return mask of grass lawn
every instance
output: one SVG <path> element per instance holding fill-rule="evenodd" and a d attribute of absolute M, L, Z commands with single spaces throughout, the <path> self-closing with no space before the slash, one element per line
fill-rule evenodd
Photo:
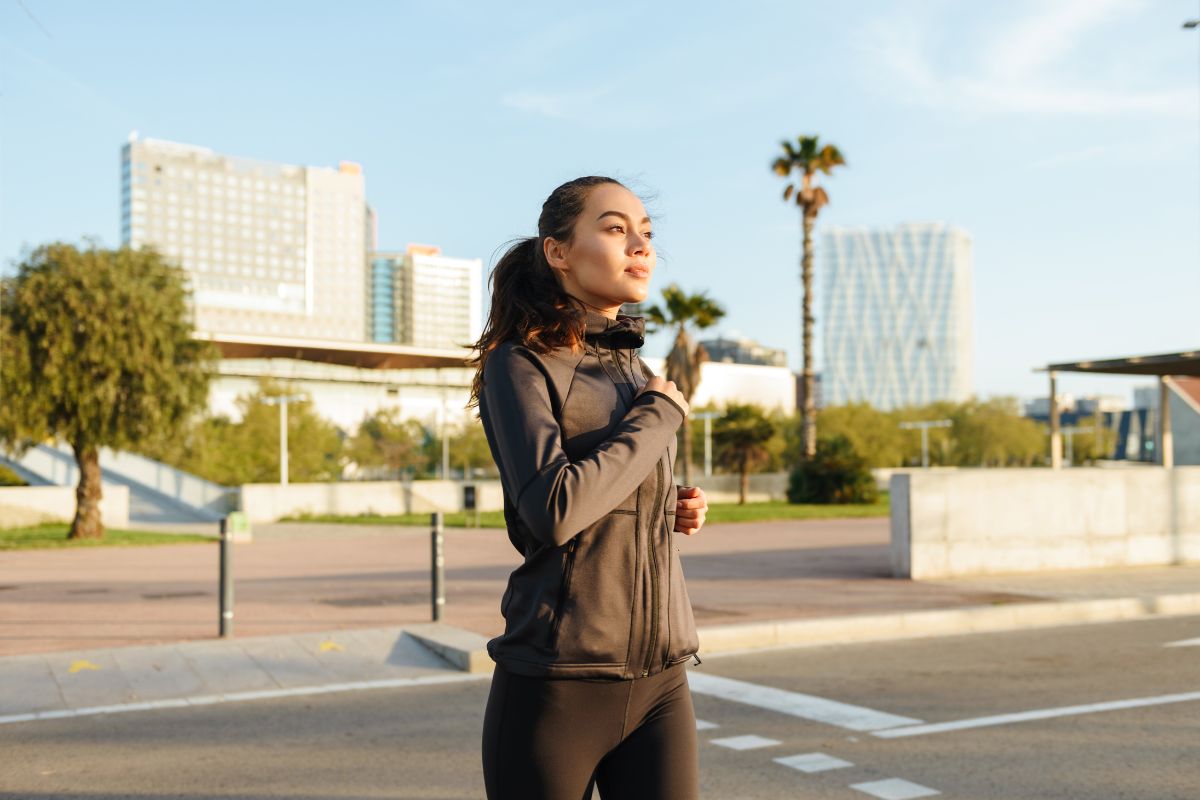
<path fill-rule="evenodd" d="M 740 505 L 733 503 L 710 503 L 706 523 L 719 523 L 790 519 L 818 519 L 864 517 L 886 517 L 890 512 L 888 493 L 884 492 L 877 504 L 826 505 L 792 504 L 782 501 L 751 503 Z M 430 514 L 423 513 L 403 515 L 360 515 L 354 516 L 309 514 L 284 518 L 280 522 L 311 522 L 348 524 L 430 526 Z M 444 513 L 444 524 L 448 527 L 469 527 L 474 524 L 473 517 L 463 512 Z M 501 528 L 505 526 L 502 511 L 479 513 L 479 527 Z"/>
<path fill-rule="evenodd" d="M 64 523 L 47 523 L 41 525 L 22 528 L 0 529 L 0 551 L 92 547 L 173 544 L 195 542 L 217 542 L 219 537 L 194 534 L 174 534 L 114 529 L 106 529 L 103 539 L 71 540 L 66 538 L 71 525 Z"/>

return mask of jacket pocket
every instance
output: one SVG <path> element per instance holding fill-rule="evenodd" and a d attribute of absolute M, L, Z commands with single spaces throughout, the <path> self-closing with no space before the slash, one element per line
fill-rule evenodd
<path fill-rule="evenodd" d="M 636 575 L 636 515 L 613 511 L 573 539 L 576 543 L 564 580 L 559 613 L 556 617 L 552 638 L 558 663 L 624 664 L 628 655 Z"/>
<path fill-rule="evenodd" d="M 668 621 L 670 633 L 666 658 L 668 664 L 685 659 L 698 651 L 698 635 L 691 603 L 687 591 L 681 561 L 673 541 L 669 546 L 671 563 L 671 573 L 668 613 Z"/>
<path fill-rule="evenodd" d="M 572 575 L 579 535 L 569 540 L 566 546 L 566 558 L 556 604 L 554 618 L 550 631 L 548 645 L 549 649 L 553 651 L 557 648 L 557 639 L 559 630 L 561 626 L 562 616 L 569 595 Z"/>

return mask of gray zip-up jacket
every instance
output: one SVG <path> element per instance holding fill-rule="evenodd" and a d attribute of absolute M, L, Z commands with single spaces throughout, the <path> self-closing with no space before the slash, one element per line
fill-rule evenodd
<path fill-rule="evenodd" d="M 672 481 L 677 431 L 683 420 L 683 409 L 663 393 L 650 390 L 634 397 L 652 374 L 637 352 L 644 342 L 644 318 L 619 315 L 615 321 L 588 308 L 584 351 L 572 353 L 566 346 L 541 355 L 511 340 L 491 351 L 484 365 L 479 415 L 501 477 L 508 537 L 525 559 L 511 574 L 500 605 L 506 631 L 486 644 L 491 658 L 512 672 L 529 676 L 629 679 L 651 675 L 694 656 L 699 642 L 673 532 L 678 486 Z"/>

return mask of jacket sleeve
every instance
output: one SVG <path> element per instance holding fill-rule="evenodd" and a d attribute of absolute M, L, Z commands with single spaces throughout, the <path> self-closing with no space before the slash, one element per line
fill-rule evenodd
<path fill-rule="evenodd" d="M 532 355 L 521 346 L 494 350 L 485 363 L 482 397 L 487 410 L 492 450 L 507 491 L 520 516 L 537 539 L 558 547 L 612 510 L 641 484 L 662 456 L 684 417 L 681 407 L 661 392 L 647 391 L 638 396 L 622 420 L 614 427 L 609 438 L 577 461 L 571 462 L 562 448 L 562 434 L 551 404 L 548 378 Z"/>

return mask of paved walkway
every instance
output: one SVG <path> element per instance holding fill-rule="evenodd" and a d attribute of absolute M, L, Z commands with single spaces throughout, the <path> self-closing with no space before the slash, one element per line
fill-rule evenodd
<path fill-rule="evenodd" d="M 212 543 L 0 553 L 0 716 L 14 722 L 32 715 L 141 702 L 211 702 L 319 687 L 453 679 L 459 671 L 403 633 L 430 620 L 429 533 L 425 529 L 284 524 L 256 527 L 254 542 L 234 545 L 235 640 L 217 640 L 218 550 Z M 956 610 L 1097 598 L 1152 597 L 1200 592 L 1200 567 L 1148 568 L 926 582 L 890 578 L 887 519 L 714 524 L 695 537 L 678 537 L 698 625 L 711 628 L 778 620 L 837 620 L 925 610 Z M 447 624 L 490 638 L 503 630 L 498 605 L 509 573 L 521 560 L 501 529 L 449 529 L 446 534 Z"/>

